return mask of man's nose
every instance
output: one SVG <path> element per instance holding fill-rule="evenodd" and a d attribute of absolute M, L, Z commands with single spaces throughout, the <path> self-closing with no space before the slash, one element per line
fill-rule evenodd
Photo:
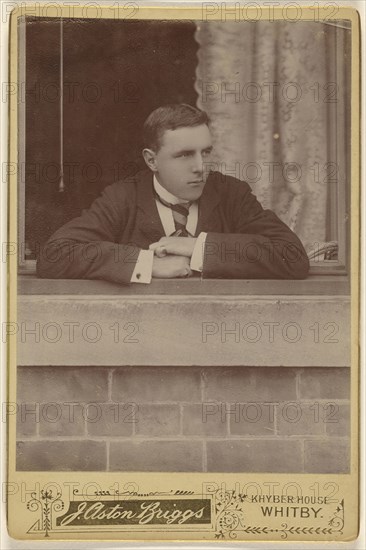
<path fill-rule="evenodd" d="M 192 170 L 196 173 L 202 173 L 203 171 L 203 157 L 201 153 L 197 153 L 193 158 Z"/>

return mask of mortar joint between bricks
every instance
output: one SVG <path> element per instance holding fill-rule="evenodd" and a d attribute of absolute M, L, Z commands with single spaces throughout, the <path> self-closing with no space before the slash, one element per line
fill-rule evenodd
<path fill-rule="evenodd" d="M 203 403 L 205 399 L 205 387 L 207 378 L 206 373 L 204 368 L 200 370 L 200 386 L 201 402 Z"/>
<path fill-rule="evenodd" d="M 183 435 L 183 420 L 184 408 L 182 403 L 179 403 L 179 435 Z"/>
<path fill-rule="evenodd" d="M 203 440 L 202 443 L 202 470 L 203 472 L 207 472 L 207 444 L 205 440 Z"/>
<path fill-rule="evenodd" d="M 303 438 L 301 441 L 300 439 L 301 453 L 301 462 L 302 472 L 305 472 L 305 442 Z"/>
<path fill-rule="evenodd" d="M 40 438 L 41 437 L 40 432 L 40 421 L 38 421 L 37 423 L 36 421 L 35 436 L 36 434 L 37 438 Z"/>
<path fill-rule="evenodd" d="M 110 441 L 109 438 L 106 444 L 106 471 L 110 471 Z"/>
<path fill-rule="evenodd" d="M 112 402 L 112 395 L 113 379 L 114 371 L 117 369 L 115 368 L 112 368 L 108 369 L 108 380 L 107 393 L 107 397 L 109 402 Z"/>
<path fill-rule="evenodd" d="M 274 431 L 273 435 L 276 436 L 278 436 L 278 416 L 279 412 L 278 411 L 278 407 L 276 406 L 274 410 L 274 414 L 273 423 Z"/>
<path fill-rule="evenodd" d="M 295 377 L 295 389 L 296 399 L 299 400 L 300 400 L 300 379 L 304 369 L 301 368 L 301 369 L 294 371 L 296 372 Z"/>

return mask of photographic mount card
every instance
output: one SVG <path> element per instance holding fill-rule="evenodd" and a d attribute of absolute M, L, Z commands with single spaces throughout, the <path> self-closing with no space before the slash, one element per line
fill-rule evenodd
<path fill-rule="evenodd" d="M 345 541 L 358 537 L 359 224 L 359 18 L 356 10 L 330 5 L 319 7 L 228 6 L 212 2 L 193 7 L 144 7 L 133 3 L 106 5 L 21 5 L 11 13 L 9 99 L 10 108 L 9 179 L 9 236 L 6 251 L 10 277 L 8 318 L 2 334 L 8 347 L 9 397 L 7 407 L 9 435 L 7 500 L 10 536 L 23 540 L 244 541 Z M 203 168 L 193 167 L 190 193 L 197 194 L 183 225 L 196 238 L 206 233 L 201 270 L 191 266 L 185 278 L 153 276 L 150 284 L 139 284 L 141 252 L 160 239 L 169 222 L 175 230 L 177 218 L 152 194 L 155 173 L 168 191 L 181 184 L 178 175 L 199 158 Z M 144 120 L 154 110 L 167 104 L 190 105 L 208 114 L 210 123 L 179 124 L 167 130 L 172 141 L 146 146 L 141 137 Z M 52 250 L 45 245 L 55 232 L 85 221 L 91 215 L 96 237 L 84 240 L 80 258 L 72 240 L 59 240 Z M 164 184 L 161 151 L 184 138 L 188 129 L 190 149 L 173 156 L 169 182 Z M 265 226 L 255 229 L 254 211 L 285 232 L 291 246 L 279 267 L 277 235 Z M 141 216 L 136 231 L 124 217 L 147 164 L 151 190 L 140 194 L 132 217 Z M 168 256 L 185 256 L 168 246 L 191 246 L 192 239 L 163 240 Z M 77 262 L 100 269 L 97 276 L 75 272 Z M 307 274 L 297 243 L 302 242 L 310 268 Z M 241 238 L 220 238 L 239 226 Z M 119 237 L 108 239 L 108 223 Z M 63 253 L 63 271 L 54 274 Z M 214 149 L 205 146 L 209 135 Z"/>

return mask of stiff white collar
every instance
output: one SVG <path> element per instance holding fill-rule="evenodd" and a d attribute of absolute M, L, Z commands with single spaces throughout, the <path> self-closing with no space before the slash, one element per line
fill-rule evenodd
<path fill-rule="evenodd" d="M 153 182 L 154 188 L 156 192 L 162 199 L 171 204 L 176 204 L 180 203 L 181 204 L 189 202 L 190 201 L 185 201 L 181 199 L 180 199 L 172 194 L 161 185 L 154 174 L 153 178 Z"/>

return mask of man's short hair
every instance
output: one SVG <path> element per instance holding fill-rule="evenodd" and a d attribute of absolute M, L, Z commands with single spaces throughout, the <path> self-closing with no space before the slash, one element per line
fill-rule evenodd
<path fill-rule="evenodd" d="M 193 127 L 206 124 L 209 125 L 209 118 L 205 112 L 187 104 L 169 104 L 156 109 L 149 115 L 144 124 L 143 129 L 143 135 L 144 147 L 151 149 L 157 152 L 161 145 L 161 140 L 165 131 L 172 130 L 183 127 Z"/>

